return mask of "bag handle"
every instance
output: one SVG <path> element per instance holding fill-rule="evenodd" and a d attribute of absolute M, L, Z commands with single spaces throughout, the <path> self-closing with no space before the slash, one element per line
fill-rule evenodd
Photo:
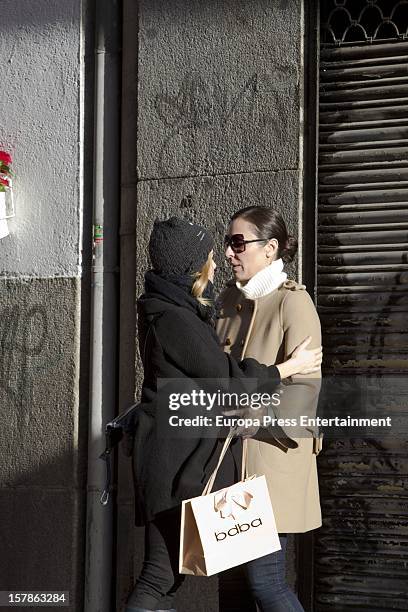
<path fill-rule="evenodd" d="M 211 493 L 217 474 L 222 462 L 229 447 L 232 439 L 234 436 L 234 428 L 231 427 L 222 449 L 220 455 L 217 465 L 214 470 L 210 476 L 208 481 L 203 491 L 202 496 L 207 495 Z M 241 480 L 245 480 L 248 474 L 247 457 L 247 441 L 245 438 L 243 441 L 242 468 L 241 471 Z"/>
<path fill-rule="evenodd" d="M 202 495 L 206 495 L 211 493 L 212 488 L 220 466 L 227 451 L 233 437 L 233 432 L 231 428 L 225 441 L 222 449 L 220 455 L 218 462 L 215 468 L 210 476 L 204 489 Z"/>
<path fill-rule="evenodd" d="M 248 476 L 248 442 L 246 438 L 243 440 L 242 455 L 242 461 L 241 476 L 241 480 L 244 481 Z"/>

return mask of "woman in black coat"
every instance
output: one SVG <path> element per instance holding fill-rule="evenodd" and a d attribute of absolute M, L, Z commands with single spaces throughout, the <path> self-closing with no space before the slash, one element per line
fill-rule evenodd
<path fill-rule="evenodd" d="M 136 412 L 133 464 L 136 499 L 136 525 L 146 524 L 145 557 L 142 571 L 124 612 L 144 612 L 152 610 L 172 610 L 173 598 L 184 577 L 178 574 L 178 561 L 180 526 L 180 509 L 182 500 L 200 495 L 217 462 L 228 428 L 195 430 L 194 436 L 187 428 L 181 435 L 169 426 L 169 415 L 168 389 L 161 390 L 167 379 L 172 379 L 171 391 L 187 392 L 197 387 L 197 379 L 207 379 L 206 390 L 214 391 L 229 382 L 238 390 L 244 391 L 245 380 L 258 378 L 263 392 L 272 394 L 282 378 L 299 373 L 309 373 L 320 366 L 321 350 L 306 351 L 307 340 L 296 349 L 288 361 L 278 366 L 264 366 L 250 358 L 238 363 L 221 349 L 214 327 L 215 308 L 212 282 L 215 268 L 212 256 L 213 240 L 210 234 L 201 226 L 174 217 L 166 221 L 155 222 L 149 245 L 149 254 L 154 268 L 145 275 L 145 292 L 138 301 L 139 346 L 144 368 L 141 406 Z M 242 446 L 240 438 L 234 438 L 218 473 L 214 490 L 228 486 L 239 479 Z M 191 416 L 191 406 L 178 409 L 177 416 Z M 209 414 L 203 407 L 200 414 Z"/>

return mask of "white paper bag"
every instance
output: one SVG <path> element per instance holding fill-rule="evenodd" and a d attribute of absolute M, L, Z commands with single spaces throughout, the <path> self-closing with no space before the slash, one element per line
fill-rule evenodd
<path fill-rule="evenodd" d="M 179 573 L 201 576 L 208 576 L 271 553 L 281 549 L 271 502 L 266 482 L 265 476 L 251 476 L 229 487 L 213 493 L 211 491 L 217 472 L 230 442 L 231 436 L 226 441 L 217 466 L 210 478 L 202 495 L 182 502 L 179 567 Z M 243 473 L 246 473 L 246 452 L 243 459 Z"/>

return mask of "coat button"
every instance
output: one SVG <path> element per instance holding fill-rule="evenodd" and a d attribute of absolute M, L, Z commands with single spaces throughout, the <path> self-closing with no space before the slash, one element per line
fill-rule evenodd
<path fill-rule="evenodd" d="M 236 307 L 236 309 L 239 313 L 242 309 L 242 304 L 237 304 Z"/>
<path fill-rule="evenodd" d="M 240 343 L 242 347 L 243 345 L 244 347 L 245 341 L 243 338 Z"/>
<path fill-rule="evenodd" d="M 225 343 L 225 345 L 229 346 L 231 344 L 231 340 L 228 336 L 228 338 L 226 338 Z"/>

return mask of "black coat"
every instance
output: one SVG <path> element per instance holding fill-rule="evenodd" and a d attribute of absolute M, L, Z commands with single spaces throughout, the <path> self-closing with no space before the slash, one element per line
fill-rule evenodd
<path fill-rule="evenodd" d="M 159 405 L 157 383 L 158 379 L 185 379 L 187 390 L 192 379 L 233 379 L 239 384 L 245 378 L 263 378 L 262 390 L 271 394 L 281 380 L 276 366 L 265 367 L 252 359 L 245 359 L 239 364 L 221 349 L 214 328 L 207 319 L 208 307 L 203 307 L 187 290 L 149 271 L 146 275 L 145 293 L 138 301 L 139 346 L 144 368 L 144 376 L 141 407 L 136 410 L 135 445 L 133 455 L 133 471 L 136 495 L 136 524 L 141 525 L 159 513 L 180 504 L 182 500 L 200 495 L 217 462 L 227 429 L 223 428 L 218 431 L 218 438 L 204 437 L 208 432 L 202 431 L 202 437 L 193 437 L 188 434 L 183 437 L 172 438 L 159 427 L 169 416 L 160 421 L 158 411 L 166 412 L 166 407 Z M 213 491 L 228 486 L 240 478 L 242 446 L 240 438 L 234 438 L 220 469 Z"/>

